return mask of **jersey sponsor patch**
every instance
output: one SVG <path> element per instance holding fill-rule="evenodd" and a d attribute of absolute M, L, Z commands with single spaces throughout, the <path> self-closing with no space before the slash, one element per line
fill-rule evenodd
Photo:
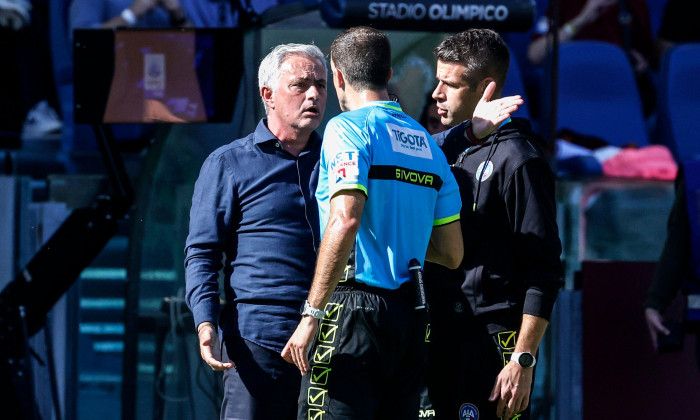
<path fill-rule="evenodd" d="M 388 123 L 386 124 L 390 137 L 393 151 L 416 157 L 428 159 L 432 159 L 432 154 L 427 137 L 427 135 L 424 131 L 410 129 L 410 128 Z"/>
<path fill-rule="evenodd" d="M 419 409 L 419 418 L 422 419 L 424 418 L 429 419 L 435 418 L 435 410 L 433 409 Z"/>
<path fill-rule="evenodd" d="M 336 154 L 330 166 L 330 171 L 333 175 L 334 183 L 359 183 L 359 156 L 358 151 L 351 150 L 349 151 L 342 151 Z"/>
<path fill-rule="evenodd" d="M 371 179 L 393 180 L 433 188 L 439 191 L 442 185 L 442 181 L 439 176 L 428 172 L 416 171 L 406 168 L 390 165 L 371 165 L 368 176 Z"/>
<path fill-rule="evenodd" d="M 494 167 L 493 163 L 490 161 L 485 161 L 480 164 L 477 169 L 475 176 L 476 180 L 482 182 L 488 179 L 492 175 Z"/>

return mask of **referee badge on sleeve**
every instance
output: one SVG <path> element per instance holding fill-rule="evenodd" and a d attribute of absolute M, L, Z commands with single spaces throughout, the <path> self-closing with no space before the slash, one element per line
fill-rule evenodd
<path fill-rule="evenodd" d="M 357 183 L 359 180 L 359 156 L 357 150 L 349 150 L 347 151 L 342 151 L 336 154 L 331 164 L 331 170 L 333 177 L 335 183 Z"/>

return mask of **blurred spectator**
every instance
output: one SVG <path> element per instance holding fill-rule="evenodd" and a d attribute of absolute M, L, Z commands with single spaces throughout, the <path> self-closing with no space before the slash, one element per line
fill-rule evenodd
<path fill-rule="evenodd" d="M 659 334 L 668 335 L 669 331 L 667 327 L 663 325 L 663 318 L 662 314 L 676 296 L 681 286 L 682 279 L 688 275 L 688 262 L 690 258 L 690 225 L 686 208 L 686 197 L 684 177 L 682 168 L 678 173 L 675 188 L 675 198 L 668 221 L 668 233 L 665 244 L 644 304 L 645 310 L 645 315 L 653 346 L 657 347 Z"/>
<path fill-rule="evenodd" d="M 58 136 L 61 132 L 63 124 L 56 110 L 51 106 L 47 100 L 42 100 L 31 108 L 27 113 L 23 124 L 21 137 L 26 140 Z"/>
<path fill-rule="evenodd" d="M 238 0 L 234 1 L 230 0 L 180 0 L 181 5 L 188 18 L 195 27 L 249 27 L 259 24 L 261 16 L 266 10 L 285 3 L 292 3 L 299 0 Z"/>
<path fill-rule="evenodd" d="M 648 7 L 645 0 L 568 0 L 559 4 L 559 20 L 561 24 L 559 35 L 560 42 L 567 42 L 573 40 L 596 40 L 609 42 L 617 45 L 629 52 L 635 68 L 646 68 L 651 57 L 653 37 L 651 27 Z M 547 37 L 543 36 L 548 33 L 551 16 L 551 5 L 545 15 L 538 21 L 536 34 L 528 50 L 528 59 L 534 64 L 540 64 L 547 55 Z"/>
<path fill-rule="evenodd" d="M 69 13 L 71 30 L 77 28 L 147 27 L 153 28 L 164 27 L 182 27 L 189 24 L 185 13 L 180 6 L 179 0 L 72 0 Z"/>
<path fill-rule="evenodd" d="M 697 16 L 700 15 L 700 3 L 696 0 L 668 0 L 665 7 L 662 21 L 657 36 L 655 45 L 656 55 L 660 61 L 667 50 L 679 43 L 696 42 L 700 42 L 700 27 L 697 23 Z"/>
<path fill-rule="evenodd" d="M 679 168 L 675 186 L 675 197 L 668 221 L 668 232 L 662 253 L 658 263 L 644 304 L 646 321 L 654 348 L 662 350 L 668 345 L 669 341 L 676 341 L 672 346 L 677 347 L 683 332 L 678 330 L 672 332 L 672 326 L 678 322 L 664 320 L 663 314 L 681 290 L 686 295 L 698 296 L 700 285 L 698 277 L 698 250 L 694 249 L 697 245 L 697 237 L 693 238 L 693 233 L 698 231 L 692 227 L 689 213 L 692 207 L 697 212 L 697 206 L 689 206 L 687 198 L 689 193 L 686 183 L 686 176 L 696 177 L 700 174 L 699 169 L 700 162 L 687 162 Z M 698 357 L 698 367 L 700 370 L 700 346 L 696 348 Z M 693 317 L 687 312 L 686 317 L 686 322 Z M 690 310 L 690 304 L 686 311 Z"/>
<path fill-rule="evenodd" d="M 655 100 L 655 90 L 649 74 L 649 66 L 653 56 L 653 37 L 648 6 L 645 0 L 568 0 L 559 2 L 559 20 L 560 24 L 559 39 L 561 43 L 577 40 L 595 40 L 609 42 L 622 48 L 628 55 L 636 77 L 644 109 L 644 113 L 647 117 L 653 111 Z M 551 36 L 547 35 L 549 31 L 552 12 L 550 4 L 545 15 L 538 21 L 535 35 L 528 49 L 528 58 L 532 64 L 538 65 L 547 57 Z"/>
<path fill-rule="evenodd" d="M 16 31 L 30 23 L 30 16 L 31 4 L 26 0 L 0 0 L 0 27 L 8 28 Z"/>
<path fill-rule="evenodd" d="M 441 119 L 438 113 L 436 101 L 432 97 L 432 91 L 426 97 L 425 105 L 421 114 L 419 122 L 431 135 L 447 130 L 449 127 L 442 124 Z"/>
<path fill-rule="evenodd" d="M 263 12 L 269 8 L 285 2 L 274 0 L 241 0 L 237 1 L 225 0 L 73 0 L 70 9 L 70 29 L 81 28 L 145 27 L 152 28 L 181 27 L 185 26 L 202 27 L 226 27 L 247 26 L 255 23 Z"/>
<path fill-rule="evenodd" d="M 0 54 L 3 58 L 3 64 L 0 68 L 0 77 L 5 82 L 0 89 L 0 95 L 3 99 L 0 104 L 0 131 L 4 139 L 17 138 L 20 131 L 22 139 L 44 138 L 61 133 L 62 123 L 55 109 L 57 102 L 48 43 L 48 0 L 34 0 L 31 4 L 26 0 L 0 0 Z"/>

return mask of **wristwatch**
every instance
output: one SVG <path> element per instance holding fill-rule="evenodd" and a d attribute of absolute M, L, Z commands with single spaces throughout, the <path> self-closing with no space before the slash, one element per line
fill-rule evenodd
<path fill-rule="evenodd" d="M 317 308 L 312 307 L 308 301 L 305 301 L 301 311 L 301 315 L 303 316 L 308 315 L 316 319 L 322 319 L 326 316 L 325 311 Z"/>
<path fill-rule="evenodd" d="M 514 352 L 511 356 L 511 361 L 513 361 L 521 366 L 525 368 L 530 368 L 536 366 L 536 361 L 535 356 L 528 352 Z"/>

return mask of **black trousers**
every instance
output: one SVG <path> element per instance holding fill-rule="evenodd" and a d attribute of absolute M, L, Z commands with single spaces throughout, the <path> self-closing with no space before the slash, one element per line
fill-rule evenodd
<path fill-rule="evenodd" d="M 425 380 L 426 386 L 421 396 L 421 407 L 417 416 L 411 417 L 420 419 L 451 420 L 458 419 L 501 420 L 497 413 L 497 403 L 488 400 L 498 375 L 510 359 L 518 336 L 518 331 L 503 331 L 493 334 L 487 334 L 482 330 L 438 318 L 433 320 L 431 327 L 431 337 L 428 367 Z M 526 410 L 511 419 L 530 420 L 530 404 Z"/>
<path fill-rule="evenodd" d="M 299 405 L 298 420 L 321 420 L 354 419 L 360 420 L 389 419 L 406 420 L 417 413 L 421 379 L 424 371 L 427 353 L 426 333 L 427 317 L 425 310 L 415 310 L 414 295 L 407 290 L 389 291 L 367 287 L 362 290 L 346 286 L 338 286 L 326 308 L 327 316 L 320 323 L 319 332 L 309 352 L 310 372 L 303 377 Z"/>

